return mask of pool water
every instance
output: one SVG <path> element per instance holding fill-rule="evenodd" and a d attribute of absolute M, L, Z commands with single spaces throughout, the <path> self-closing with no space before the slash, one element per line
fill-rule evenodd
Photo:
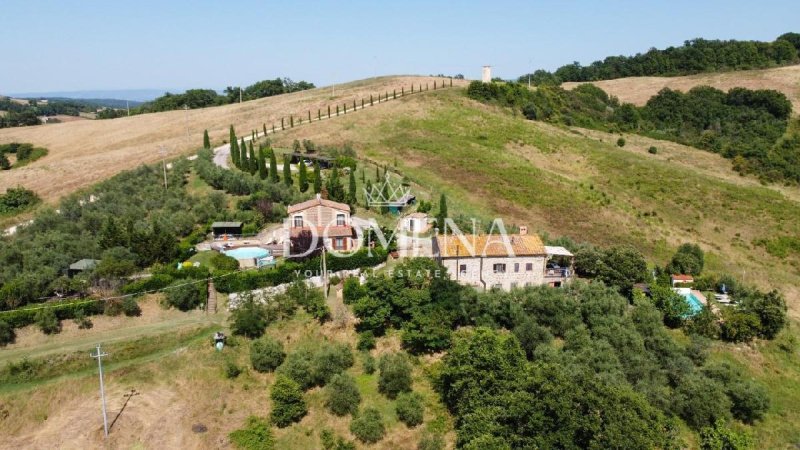
<path fill-rule="evenodd" d="M 703 307 L 703 303 L 690 291 L 686 292 L 679 292 L 684 298 L 689 305 L 690 311 L 686 316 L 693 316 L 700 312 Z"/>
<path fill-rule="evenodd" d="M 235 249 L 223 251 L 224 254 L 238 260 L 243 259 L 251 259 L 253 258 L 258 259 L 263 258 L 269 256 L 270 252 L 268 250 L 258 247 L 241 247 Z"/>

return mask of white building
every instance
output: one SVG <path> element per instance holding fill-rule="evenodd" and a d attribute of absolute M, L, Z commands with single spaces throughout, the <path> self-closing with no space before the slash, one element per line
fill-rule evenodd
<path fill-rule="evenodd" d="M 462 284 L 485 290 L 495 288 L 505 290 L 547 284 L 558 288 L 571 279 L 572 275 L 571 264 L 572 255 L 562 247 L 549 247 L 551 254 L 538 236 L 527 234 L 523 226 L 520 234 L 503 236 L 499 235 L 438 235 L 433 238 L 433 255 L 447 270 L 450 277 Z"/>
<path fill-rule="evenodd" d="M 430 230 L 429 217 L 427 214 L 419 212 L 415 212 L 401 218 L 400 225 L 400 231 L 405 233 L 414 234 L 420 234 L 425 233 Z"/>
<path fill-rule="evenodd" d="M 491 82 L 492 77 L 491 76 L 491 66 L 485 65 L 482 69 L 482 82 L 487 83 Z"/>

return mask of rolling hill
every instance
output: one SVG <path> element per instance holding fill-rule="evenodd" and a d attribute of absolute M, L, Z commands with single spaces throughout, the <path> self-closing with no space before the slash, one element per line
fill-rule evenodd
<path fill-rule="evenodd" d="M 611 95 L 618 97 L 621 101 L 641 105 L 663 88 L 669 88 L 675 90 L 687 91 L 693 87 L 701 85 L 708 85 L 726 91 L 734 87 L 742 87 L 750 89 L 775 89 L 785 94 L 792 102 L 794 114 L 800 113 L 800 65 L 759 70 L 725 72 L 673 77 L 634 77 L 590 82 L 601 88 Z M 567 90 L 584 83 L 578 82 L 567 82 L 562 84 Z"/>
<path fill-rule="evenodd" d="M 276 123 L 292 114 L 306 116 L 309 110 L 315 116 L 317 110 L 369 97 L 409 88 L 442 79 L 431 77 L 382 77 L 335 86 L 335 96 L 329 87 L 266 98 L 242 103 L 188 111 L 174 111 L 141 115 L 110 120 L 84 121 L 41 127 L 8 128 L 0 130 L 0 143 L 29 142 L 49 149 L 48 156 L 26 167 L 4 173 L 0 180 L 0 191 L 20 185 L 35 191 L 49 203 L 64 195 L 107 178 L 123 170 L 162 159 L 159 149 L 163 146 L 168 157 L 192 152 L 202 145 L 203 131 L 207 128 L 213 143 L 219 143 L 228 138 L 229 125 L 234 124 L 239 135 Z M 464 85 L 466 81 L 454 80 L 454 85 Z"/>

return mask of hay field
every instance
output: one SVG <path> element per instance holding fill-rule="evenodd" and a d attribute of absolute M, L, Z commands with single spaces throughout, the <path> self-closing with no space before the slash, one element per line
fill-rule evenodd
<path fill-rule="evenodd" d="M 726 91 L 734 87 L 742 87 L 750 89 L 774 89 L 784 93 L 791 100 L 795 115 L 800 111 L 800 65 L 790 66 L 770 69 L 701 74 L 688 76 L 670 77 L 633 77 L 610 80 L 597 81 L 592 83 L 624 102 L 642 105 L 650 98 L 665 87 L 686 92 L 693 87 L 700 85 L 708 85 Z M 561 85 L 568 90 L 582 83 L 574 82 L 568 82 Z"/>
<path fill-rule="evenodd" d="M 143 163 L 151 163 L 161 159 L 159 148 L 164 145 L 168 157 L 191 153 L 202 145 L 203 130 L 208 129 L 213 144 L 218 145 L 228 138 L 228 128 L 232 123 L 240 136 L 262 128 L 263 124 L 270 125 L 291 114 L 307 116 L 309 109 L 315 116 L 317 109 L 327 110 L 327 106 L 357 101 L 371 94 L 375 96 L 403 87 L 408 90 L 412 84 L 432 84 L 436 77 L 402 76 L 389 76 L 358 81 L 336 86 L 334 98 L 331 87 L 320 88 L 235 104 L 186 111 L 182 110 L 141 115 L 110 120 L 87 120 L 41 126 L 0 129 L 0 144 L 12 142 L 29 142 L 49 149 L 49 156 L 17 170 L 5 171 L 0 176 L 0 193 L 10 187 L 21 186 L 34 190 L 47 202 L 52 203 L 62 196 L 93 184 L 124 170 L 133 168 Z M 453 80 L 454 86 L 467 84 L 465 80 Z"/>

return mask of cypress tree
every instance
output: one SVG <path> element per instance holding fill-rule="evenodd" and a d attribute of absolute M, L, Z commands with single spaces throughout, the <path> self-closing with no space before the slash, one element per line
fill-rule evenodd
<path fill-rule="evenodd" d="M 414 93 L 414 87 L 413 82 L 411 88 L 411 93 Z"/>
<path fill-rule="evenodd" d="M 255 141 L 255 132 L 253 129 L 251 132 L 251 142 L 254 141 Z"/>
<path fill-rule="evenodd" d="M 365 184 L 365 188 L 366 192 L 371 194 L 372 190 L 372 184 L 371 180 L 367 180 Z M 365 198 L 365 207 L 368 211 L 370 209 L 370 205 L 369 198 Z"/>
<path fill-rule="evenodd" d="M 308 114 L 308 122 L 311 122 L 311 114 L 309 109 Z"/>
<path fill-rule="evenodd" d="M 380 180 L 380 176 L 379 167 L 377 164 L 375 167 L 376 170 L 375 177 L 376 182 L 379 182 Z"/>
<path fill-rule="evenodd" d="M 339 107 L 337 103 L 336 108 L 336 116 L 340 115 L 339 114 Z"/>
<path fill-rule="evenodd" d="M 353 110 L 355 111 L 357 108 L 356 100 L 354 98 L 353 103 Z"/>
<path fill-rule="evenodd" d="M 250 163 L 248 157 L 248 148 L 246 143 L 243 137 L 242 137 L 238 146 L 240 155 L 240 160 L 241 170 L 249 172 L 250 170 Z"/>
<path fill-rule="evenodd" d="M 272 133 L 274 134 L 276 129 L 275 126 L 274 122 L 272 125 Z"/>
<path fill-rule="evenodd" d="M 293 116 L 290 116 L 290 128 L 293 128 L 294 124 Z"/>
<path fill-rule="evenodd" d="M 344 112 L 345 115 L 347 112 L 347 105 L 346 102 L 343 106 Z"/>
<path fill-rule="evenodd" d="M 329 119 L 331 116 L 331 108 L 329 104 L 327 107 L 328 113 L 327 115 Z"/>
<path fill-rule="evenodd" d="M 234 135 L 234 140 L 230 142 L 231 158 L 235 167 L 239 168 L 241 163 L 240 155 L 238 146 L 238 142 L 235 138 L 235 136 Z"/>
<path fill-rule="evenodd" d="M 321 192 L 322 184 L 321 170 L 320 166 L 318 162 L 315 162 L 314 167 L 314 190 L 315 194 L 319 194 Z"/>
<path fill-rule="evenodd" d="M 361 100 L 361 106 L 363 110 L 364 107 L 364 102 L 365 104 L 363 97 Z"/>
<path fill-rule="evenodd" d="M 307 177 L 307 169 L 305 163 L 301 158 L 299 165 L 299 171 L 298 180 L 299 188 L 301 192 L 306 192 L 309 187 Z"/>
<path fill-rule="evenodd" d="M 268 175 L 265 158 L 264 149 L 260 148 L 258 152 L 258 170 L 260 179 L 265 180 Z"/>
<path fill-rule="evenodd" d="M 356 185 L 355 171 L 351 169 L 349 178 L 348 195 L 348 204 L 355 205 L 357 200 Z"/>
<path fill-rule="evenodd" d="M 205 131 L 204 129 L 203 143 L 203 147 L 206 149 L 210 149 L 211 147 L 210 141 L 207 129 Z"/>
<path fill-rule="evenodd" d="M 253 141 L 251 140 L 249 144 L 249 172 L 254 175 L 258 170 L 258 161 L 254 151 Z"/>
<path fill-rule="evenodd" d="M 388 89 L 385 93 L 384 100 L 387 101 L 388 101 Z"/>
<path fill-rule="evenodd" d="M 454 86 L 453 85 L 453 81 L 452 76 L 449 81 L 450 83 L 450 87 Z"/>
<path fill-rule="evenodd" d="M 263 125 L 263 135 L 266 136 L 267 134 L 267 128 L 265 123 L 261 125 Z"/>
<path fill-rule="evenodd" d="M 361 178 L 362 184 L 365 184 L 366 182 L 365 168 L 362 168 L 361 173 Z"/>
<path fill-rule="evenodd" d="M 401 86 L 401 96 L 404 96 L 404 87 Z"/>
<path fill-rule="evenodd" d="M 274 183 L 279 182 L 279 176 L 277 171 L 277 167 L 276 156 L 274 150 L 270 148 L 270 161 L 269 174 L 270 180 Z"/>
<path fill-rule="evenodd" d="M 321 120 L 321 111 L 322 110 L 318 109 L 318 121 Z"/>
<path fill-rule="evenodd" d="M 445 220 L 448 216 L 446 197 L 444 193 L 442 193 L 440 198 L 439 207 L 439 211 L 437 215 L 437 225 L 441 231 L 439 232 L 444 232 Z"/>
<path fill-rule="evenodd" d="M 284 122 L 284 118 L 282 116 L 281 121 L 281 130 L 285 130 Z"/>
<path fill-rule="evenodd" d="M 394 90 L 393 91 L 393 99 L 396 99 L 397 97 L 396 93 L 396 89 Z"/>
<path fill-rule="evenodd" d="M 283 173 L 284 183 L 288 186 L 292 186 L 293 182 L 291 177 L 290 162 L 289 164 L 290 159 L 285 155 L 284 156 Z"/>
<path fill-rule="evenodd" d="M 437 83 L 435 80 L 433 84 L 433 88 L 435 91 L 437 87 Z"/>
<path fill-rule="evenodd" d="M 373 106 L 374 105 L 373 100 L 373 96 L 374 95 L 370 94 L 370 106 Z"/>

